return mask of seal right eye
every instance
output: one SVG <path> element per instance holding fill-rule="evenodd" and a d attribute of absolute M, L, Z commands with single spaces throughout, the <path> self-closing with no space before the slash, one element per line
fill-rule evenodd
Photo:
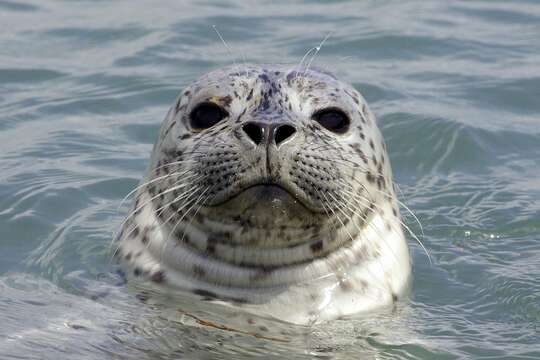
<path fill-rule="evenodd" d="M 349 127 L 350 121 L 347 115 L 341 110 L 337 108 L 332 107 L 320 110 L 316 112 L 312 115 L 312 119 L 316 121 L 320 124 L 325 128 L 335 133 L 342 134 L 346 132 Z"/>
<path fill-rule="evenodd" d="M 213 126 L 225 118 L 229 115 L 224 109 L 217 105 L 213 103 L 209 102 L 204 102 L 199 104 L 191 111 L 190 116 L 190 120 L 191 128 L 195 130 L 203 130 L 209 128 Z"/>

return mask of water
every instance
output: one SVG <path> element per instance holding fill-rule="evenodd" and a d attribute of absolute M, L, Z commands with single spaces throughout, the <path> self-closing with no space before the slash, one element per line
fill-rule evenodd
<path fill-rule="evenodd" d="M 306 1 L 247 4 L 241 1 L 117 1 L 113 2 L 0 0 L 0 359 L 214 359 L 248 358 L 261 353 L 270 358 L 289 358 L 540 359 L 540 4 L 536 1 L 399 2 L 389 1 L 340 2 Z M 365 96 L 377 116 L 387 142 L 396 180 L 402 191 L 402 200 L 416 213 L 424 228 L 423 242 L 432 257 L 432 264 L 411 237 L 410 243 L 414 264 L 414 281 L 411 300 L 400 305 L 393 314 L 331 323 L 311 329 L 270 323 L 283 342 L 197 325 L 195 320 L 154 304 L 143 304 L 134 296 L 136 292 L 119 283 L 109 259 L 109 243 L 126 210 L 116 211 L 121 199 L 141 179 L 160 123 L 174 98 L 188 81 L 211 69 L 237 61 L 296 63 L 331 30 L 332 34 L 315 62 L 353 83 Z M 211 27 L 216 24 L 233 49 L 231 57 Z M 222 316 L 201 306 L 200 316 Z M 418 234 L 420 230 L 409 215 L 406 220 Z"/>

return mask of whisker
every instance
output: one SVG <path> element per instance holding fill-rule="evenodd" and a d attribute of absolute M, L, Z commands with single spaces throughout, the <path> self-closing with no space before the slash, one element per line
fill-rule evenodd
<path fill-rule="evenodd" d="M 422 236 L 422 237 L 426 236 L 424 234 L 424 231 L 422 225 L 417 217 L 408 206 L 407 206 L 402 202 L 398 199 L 396 197 L 396 203 L 397 201 L 399 205 L 406 209 L 409 214 L 413 217 L 418 224 L 419 225 Z M 394 184 L 403 197 L 405 197 L 398 185 L 397 183 L 393 182 L 393 186 Z"/>
<path fill-rule="evenodd" d="M 329 207 L 329 209 L 332 213 L 335 218 L 341 223 L 342 227 L 347 233 L 351 240 L 352 241 L 354 242 L 354 237 L 350 233 L 344 223 L 341 219 L 335 212 L 332 207 Z M 325 199 L 329 204 L 329 201 L 327 197 L 326 196 L 325 192 L 320 191 L 315 188 L 315 192 L 316 191 L 325 198 Z"/>
<path fill-rule="evenodd" d="M 316 50 L 314 54 L 308 63 L 303 75 L 305 76 L 307 72 L 308 72 L 312 62 L 318 54 L 324 44 L 328 39 L 331 36 L 332 32 L 329 32 L 317 47 L 315 48 Z"/>
<path fill-rule="evenodd" d="M 330 163 L 335 162 L 339 163 L 360 172 L 365 173 L 370 172 L 366 169 L 365 165 L 354 161 L 353 160 L 340 158 L 329 156 L 324 157 L 322 156 L 316 156 L 317 160 L 325 161 Z"/>
<path fill-rule="evenodd" d="M 120 229 L 121 228 L 136 214 L 143 208 L 157 198 L 164 195 L 165 194 L 174 191 L 187 185 L 189 184 L 182 183 L 181 185 L 171 187 L 165 191 L 163 191 L 152 197 L 141 205 L 140 205 L 135 209 L 129 213 L 127 217 L 124 219 L 120 225 Z M 177 184 L 181 181 L 185 181 L 186 179 L 185 178 L 180 180 Z M 194 175 L 189 177 L 191 178 L 198 174 L 192 174 Z M 114 242 L 114 237 L 113 240 Z"/>
<path fill-rule="evenodd" d="M 116 211 L 118 212 L 126 200 L 132 195 L 139 190 L 156 182 L 176 175 L 180 176 L 190 171 L 189 169 L 184 170 L 186 171 L 180 172 L 176 172 L 168 174 L 155 178 L 136 187 L 127 194 L 121 201 Z"/>
<path fill-rule="evenodd" d="M 393 194 L 377 189 L 373 189 L 376 191 L 386 196 L 393 197 L 396 202 L 401 206 L 405 208 L 409 214 L 413 217 L 418 224 L 420 228 L 423 237 L 424 235 L 423 228 L 419 220 L 409 207 L 408 207 L 395 196 L 393 196 Z M 355 181 L 363 186 L 357 179 L 354 179 Z"/>
<path fill-rule="evenodd" d="M 192 183 L 190 188 L 186 190 L 175 198 L 167 203 L 159 207 L 158 209 L 154 210 L 157 217 L 161 216 L 161 215 L 165 210 L 166 208 L 175 203 L 182 200 L 187 197 L 191 195 L 188 195 L 194 192 L 193 191 L 197 189 L 197 184 Z M 199 180 L 203 177 L 199 177 L 195 179 L 197 181 Z"/>
<path fill-rule="evenodd" d="M 231 49 L 219 31 L 216 26 L 217 25 L 212 25 L 212 27 L 220 39 L 222 43 L 231 57 L 232 57 L 234 66 L 237 67 L 236 60 L 235 56 L 232 53 Z"/>
<path fill-rule="evenodd" d="M 429 263 L 432 265 L 432 260 L 430 255 L 427 249 L 419 238 L 405 222 L 401 220 L 399 220 L 400 223 L 415 240 L 421 247 L 428 258 Z M 341 182 L 341 184 L 345 186 L 349 186 L 353 191 L 355 189 L 354 188 L 345 182 Z M 377 189 L 374 189 L 386 195 L 389 195 Z M 377 204 L 373 203 L 373 205 L 379 208 L 380 210 L 380 208 Z M 356 195 L 352 193 L 351 193 L 351 195 Z"/>
<path fill-rule="evenodd" d="M 303 64 L 307 57 L 307 56 L 318 48 L 314 47 L 308 50 L 301 59 L 300 61 L 295 68 L 295 73 L 298 74 L 300 73 L 300 70 Z M 302 84 L 303 86 L 303 83 Z"/>
<path fill-rule="evenodd" d="M 191 226 L 196 216 L 204 204 L 212 195 L 213 194 L 208 194 L 201 202 L 198 207 L 195 211 L 189 223 L 188 222 L 188 226 Z M 186 234 L 186 228 L 184 228 L 183 234 L 181 240 L 180 238 L 180 242 L 183 242 L 184 238 Z M 211 189 L 208 190 L 211 191 Z"/>
<path fill-rule="evenodd" d="M 139 226 L 135 225 L 124 235 L 124 238 L 128 238 L 138 227 Z M 152 226 L 156 224 L 157 224 L 158 218 L 157 214 L 152 220 L 151 224 Z M 177 201 L 178 198 L 174 200 L 165 205 L 165 206 L 169 206 L 170 205 L 176 201 Z M 119 243 L 115 251 L 117 251 L 120 245 Z M 112 247 L 112 244 L 111 245 Z"/>
<path fill-rule="evenodd" d="M 160 262 L 162 259 L 164 250 L 172 235 L 173 237 L 176 228 L 189 213 L 193 208 L 199 201 L 206 192 L 211 190 L 215 185 L 211 186 L 209 186 L 204 189 L 197 199 L 191 200 L 182 207 L 184 207 L 189 204 L 191 204 L 190 206 L 184 213 L 169 232 L 167 236 L 167 238 L 163 243 L 160 254 Z M 175 214 L 174 214 L 166 221 L 168 222 Z"/>
<path fill-rule="evenodd" d="M 414 219 L 419 226 L 423 238 L 424 236 L 424 231 L 421 223 L 417 217 L 407 205 L 400 201 L 397 197 L 392 194 L 383 191 L 379 189 L 373 189 L 379 192 L 386 196 L 393 197 L 398 204 L 407 210 L 407 211 Z M 321 160 L 331 161 L 335 162 L 339 162 L 345 166 L 350 166 L 350 164 L 346 164 L 345 159 L 339 159 L 331 157 L 327 157 L 325 158 L 321 157 Z M 355 168 L 355 170 L 364 173 L 370 172 L 361 164 L 350 161 L 348 161 L 360 167 L 360 169 Z M 354 178 L 353 180 L 360 185 L 367 191 L 366 187 L 359 180 Z"/>
<path fill-rule="evenodd" d="M 351 243 L 354 243 L 355 240 L 351 233 L 350 233 L 345 225 L 341 219 L 335 212 L 331 207 L 330 210 L 333 214 L 334 217 L 337 218 L 340 223 L 341 223 L 342 227 L 345 231 L 351 240 Z M 317 192 L 325 198 L 327 202 L 329 202 L 328 199 L 324 193 L 316 189 L 315 189 Z M 366 272 L 367 270 L 370 274 L 371 272 L 372 271 L 368 268 L 366 268 Z M 380 289 L 384 289 L 384 288 L 381 284 Z M 346 213 L 345 216 L 347 216 Z"/>
<path fill-rule="evenodd" d="M 360 218 L 365 221 L 368 219 L 367 215 L 360 213 L 356 209 L 352 209 L 350 206 L 353 199 L 357 200 L 362 199 L 360 200 L 365 200 L 369 203 L 365 204 L 368 206 L 373 205 L 378 206 L 373 202 L 368 199 L 363 197 L 360 198 L 355 195 L 362 196 L 354 193 L 350 191 L 345 193 L 350 195 L 348 199 L 345 197 L 342 198 L 343 201 L 338 203 L 344 203 L 348 210 L 352 212 L 351 218 L 351 222 L 352 220 L 354 225 L 360 233 L 362 230 L 354 221 L 354 215 L 359 215 Z M 395 261 L 399 263 L 398 257 L 393 250 L 388 244 L 385 238 L 376 227 L 369 223 L 366 225 L 371 227 L 376 233 L 381 240 L 386 243 L 386 244 L 391 251 Z M 334 198 L 334 201 L 338 202 L 338 200 L 333 197 L 332 194 L 328 194 Z M 382 264 L 380 269 L 383 269 Z M 343 189 L 341 191 L 345 192 Z M 345 217 L 347 215 L 344 213 Z"/>
<path fill-rule="evenodd" d="M 134 225 L 129 232 L 128 231 L 124 237 L 129 237 L 138 227 L 138 225 Z M 157 213 L 153 218 L 151 224 L 150 222 L 150 226 L 152 226 L 156 225 L 158 221 L 158 218 Z M 173 203 L 179 200 L 177 198 L 164 205 L 165 206 L 169 206 Z M 117 252 L 120 247 L 120 241 L 118 245 L 116 248 L 114 253 L 113 254 Z M 174 215 L 174 213 L 171 217 L 167 219 L 164 223 L 165 225 Z M 150 245 L 150 242 L 148 242 L 146 246 L 147 249 Z M 191 190 L 195 188 L 195 186 L 193 186 L 189 189 Z M 179 210 L 179 211 L 183 209 L 183 207 L 182 206 Z M 191 196 L 190 194 L 188 197 Z"/>

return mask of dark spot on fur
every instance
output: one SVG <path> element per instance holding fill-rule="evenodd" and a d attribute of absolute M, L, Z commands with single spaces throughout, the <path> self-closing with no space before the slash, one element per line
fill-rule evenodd
<path fill-rule="evenodd" d="M 149 238 L 147 234 L 146 234 L 141 238 L 141 242 L 145 245 L 147 245 L 149 242 Z"/>
<path fill-rule="evenodd" d="M 241 132 L 239 131 L 233 131 L 232 133 L 234 137 L 238 139 L 239 140 L 241 140 L 243 136 Z"/>
<path fill-rule="evenodd" d="M 188 139 L 192 136 L 190 134 L 186 133 L 180 136 L 181 141 L 182 140 Z"/>
<path fill-rule="evenodd" d="M 240 123 L 242 117 L 243 117 L 247 110 L 247 108 L 244 108 L 244 109 L 241 114 L 240 114 L 236 120 L 236 123 Z"/>
<path fill-rule="evenodd" d="M 264 73 L 259 75 L 259 79 L 266 83 L 270 82 L 270 80 L 267 74 Z"/>
<path fill-rule="evenodd" d="M 133 272 L 134 276 L 138 277 L 139 276 L 142 274 L 142 270 L 138 267 L 136 267 Z"/>
<path fill-rule="evenodd" d="M 198 265 L 194 265 L 193 268 L 193 273 L 198 277 L 204 277 L 206 276 L 206 272 L 204 268 L 203 267 Z"/>
<path fill-rule="evenodd" d="M 149 294 L 146 292 L 141 292 L 137 294 L 136 293 L 135 297 L 142 302 L 146 302 L 149 298 Z"/>
<path fill-rule="evenodd" d="M 190 238 L 187 234 L 187 233 L 184 232 L 184 233 L 176 240 L 181 241 L 186 244 L 190 244 L 191 242 Z"/>
<path fill-rule="evenodd" d="M 227 300 L 231 301 L 237 305 L 244 304 L 248 303 L 248 300 L 243 298 L 232 298 L 228 299 L 224 299 Z"/>
<path fill-rule="evenodd" d="M 163 134 L 163 138 L 167 136 L 170 131 L 174 126 L 176 123 L 175 119 L 174 121 L 172 121 L 168 128 L 166 130 Z M 177 114 L 180 110 L 178 107 L 176 110 Z"/>
<path fill-rule="evenodd" d="M 266 92 L 263 96 L 263 97 L 259 106 L 260 110 L 265 111 L 270 107 L 269 94 L 267 93 Z"/>
<path fill-rule="evenodd" d="M 311 244 L 310 247 L 311 251 L 314 253 L 320 252 L 323 248 L 323 242 L 324 241 L 320 240 L 316 242 Z"/>
<path fill-rule="evenodd" d="M 379 175 L 377 178 L 377 184 L 379 189 L 386 188 L 386 183 L 383 175 Z"/>
<path fill-rule="evenodd" d="M 218 100 L 224 105 L 228 107 L 232 102 L 232 97 L 229 95 L 222 97 Z"/>
<path fill-rule="evenodd" d="M 295 71 L 292 71 L 287 74 L 286 79 L 289 86 L 291 86 L 292 81 L 298 76 L 299 72 Z"/>
<path fill-rule="evenodd" d="M 267 277 L 272 273 L 275 268 L 273 267 L 264 266 L 260 266 L 258 269 L 258 270 L 251 278 L 252 281 L 257 281 L 263 279 Z M 246 266 L 247 266 L 247 264 L 243 264 Z"/>
<path fill-rule="evenodd" d="M 216 297 L 218 296 L 214 293 L 213 292 L 202 289 L 195 289 L 191 292 L 196 295 L 201 296 L 205 299 L 203 300 L 210 300 L 218 298 Z"/>
<path fill-rule="evenodd" d="M 398 300 L 398 296 L 394 293 L 392 293 L 392 298 L 393 302 L 397 302 Z"/>
<path fill-rule="evenodd" d="M 342 279 L 339 283 L 340 289 L 347 292 L 352 290 L 353 288 L 350 282 L 351 281 L 345 280 L 347 279 Z"/>
<path fill-rule="evenodd" d="M 150 278 L 151 280 L 152 281 L 156 283 L 163 283 L 165 280 L 165 274 L 164 272 L 160 270 L 152 274 Z"/>
<path fill-rule="evenodd" d="M 246 99 L 248 101 L 250 101 L 252 99 L 253 95 L 254 89 L 251 89 Z"/>

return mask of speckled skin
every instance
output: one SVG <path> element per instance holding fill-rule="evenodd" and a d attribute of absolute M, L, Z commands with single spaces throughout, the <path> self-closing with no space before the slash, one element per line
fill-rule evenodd
<path fill-rule="evenodd" d="M 366 311 L 394 303 L 406 291 L 410 276 L 409 254 L 403 234 L 386 148 L 373 116 L 361 95 L 351 86 L 320 69 L 298 70 L 293 67 L 270 65 L 238 65 L 214 71 L 203 76 L 183 91 L 167 114 L 152 153 L 150 165 L 143 183 L 137 190 L 134 204 L 117 237 L 115 255 L 130 278 L 136 278 L 192 293 L 206 300 L 217 301 L 294 323 L 308 324 Z M 296 129 L 295 134 L 279 145 L 275 143 L 254 144 L 241 128 L 249 121 L 289 124 Z M 216 103 L 227 111 L 228 116 L 212 127 L 201 131 L 191 128 L 189 115 L 194 107 L 204 101 Z M 318 109 L 338 106 L 351 120 L 348 132 L 338 134 L 328 130 L 311 118 Z"/>

